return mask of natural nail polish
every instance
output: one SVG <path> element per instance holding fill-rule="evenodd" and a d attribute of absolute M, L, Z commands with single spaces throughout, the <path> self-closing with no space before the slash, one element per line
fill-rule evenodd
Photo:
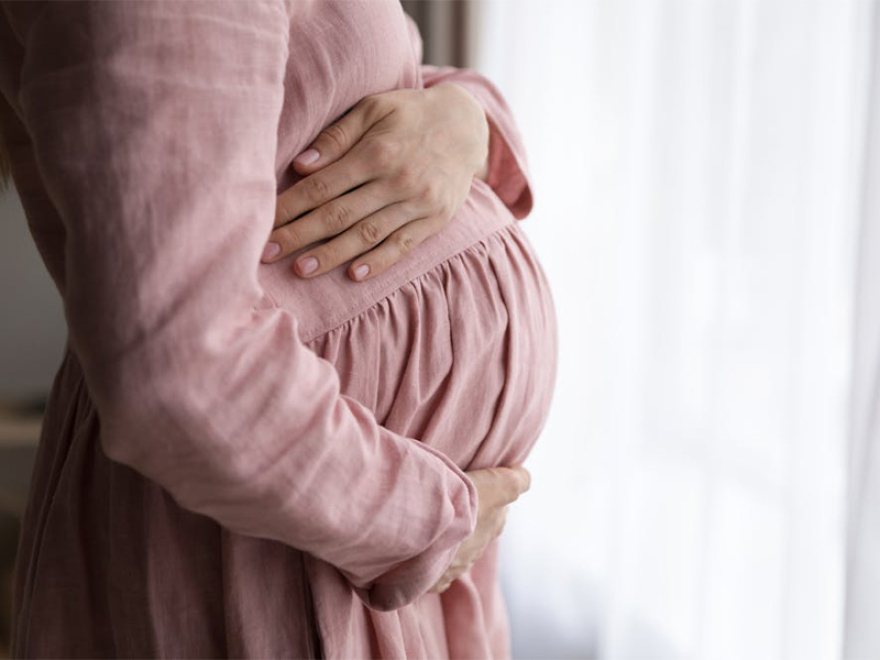
<path fill-rule="evenodd" d="M 299 164 L 304 165 L 309 165 L 313 163 L 319 159 L 320 154 L 315 148 L 310 148 L 301 154 L 297 156 L 294 160 Z"/>
<path fill-rule="evenodd" d="M 308 275 L 315 271 L 318 267 L 318 260 L 311 256 L 299 260 L 297 263 L 300 271 L 304 275 Z"/>
<path fill-rule="evenodd" d="M 366 264 L 362 264 L 353 269 L 353 274 L 355 279 L 360 280 L 367 276 L 370 271 L 370 266 Z"/>
<path fill-rule="evenodd" d="M 274 258 L 281 252 L 281 248 L 280 244 L 273 242 L 268 242 L 265 247 L 262 256 L 262 260 L 269 260 Z"/>

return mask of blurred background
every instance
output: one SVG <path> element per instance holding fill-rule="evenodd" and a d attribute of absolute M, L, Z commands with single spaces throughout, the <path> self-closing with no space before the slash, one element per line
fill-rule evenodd
<path fill-rule="evenodd" d="M 527 146 L 536 207 L 523 224 L 551 279 L 560 321 L 561 359 L 553 412 L 529 462 L 533 488 L 511 508 L 503 540 L 503 578 L 517 658 L 878 658 L 880 645 L 874 623 L 880 602 L 880 517 L 876 439 L 880 289 L 880 34 L 878 2 L 869 0 L 419 0 L 402 4 L 422 27 L 426 62 L 477 68 L 498 85 L 514 111 Z M 62 355 L 65 331 L 59 300 L 36 254 L 14 191 L 0 199 L 0 569 L 9 572 L 43 402 Z"/>

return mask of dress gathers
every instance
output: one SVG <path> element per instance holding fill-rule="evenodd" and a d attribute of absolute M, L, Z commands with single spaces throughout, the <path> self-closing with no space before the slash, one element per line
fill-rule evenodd
<path fill-rule="evenodd" d="M 557 365 L 556 316 L 545 275 L 519 223 L 533 206 L 522 140 L 506 102 L 491 83 L 473 70 L 424 65 L 418 30 L 396 0 L 186 0 L 107 2 L 0 1 L 0 123 L 31 233 L 64 303 L 69 339 L 49 400 L 23 525 L 14 579 L 13 657 L 504 658 L 510 655 L 508 622 L 498 579 L 499 540 L 443 594 L 428 594 L 476 523 L 477 492 L 464 470 L 522 463 L 536 442 L 549 412 Z M 474 179 L 465 204 L 442 231 L 416 247 L 392 268 L 361 284 L 349 280 L 343 266 L 309 281 L 291 270 L 296 253 L 268 266 L 259 261 L 274 220 L 275 196 L 298 179 L 289 164 L 324 129 L 365 95 L 401 88 L 420 89 L 446 81 L 465 87 L 483 103 L 491 126 L 489 182 Z"/>

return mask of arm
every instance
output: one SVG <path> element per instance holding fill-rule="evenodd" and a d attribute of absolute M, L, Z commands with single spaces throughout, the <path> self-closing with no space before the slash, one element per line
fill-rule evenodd
<path fill-rule="evenodd" d="M 444 82 L 451 82 L 470 92 L 481 104 L 485 110 L 490 130 L 490 141 L 486 181 L 517 219 L 523 219 L 531 212 L 533 205 L 533 188 L 529 172 L 524 143 L 512 112 L 503 96 L 495 85 L 481 74 L 471 69 L 421 64 L 421 72 L 425 88 L 429 88 Z M 406 13 L 405 15 L 410 31 L 410 36 L 418 61 L 422 62 L 422 41 L 416 21 Z"/>
<path fill-rule="evenodd" d="M 296 316 L 269 304 L 256 278 L 262 249 L 274 221 L 276 133 L 282 103 L 289 20 L 285 2 L 187 1 L 177 2 L 48 2 L 27 36 L 29 52 L 22 71 L 21 104 L 41 176 L 67 230 L 65 307 L 71 341 L 100 417 L 102 447 L 110 458 L 130 466 L 167 489 L 181 506 L 212 518 L 235 532 L 279 541 L 318 556 L 344 571 L 367 604 L 380 610 L 400 607 L 432 587 L 476 522 L 476 488 L 463 472 L 439 451 L 380 427 L 368 409 L 342 394 L 335 368 L 299 342 Z"/>

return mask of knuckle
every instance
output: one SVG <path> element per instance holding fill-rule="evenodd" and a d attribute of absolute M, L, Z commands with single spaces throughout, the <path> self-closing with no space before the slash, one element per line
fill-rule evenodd
<path fill-rule="evenodd" d="M 406 254 L 412 250 L 415 246 L 415 239 L 410 233 L 404 232 L 397 235 L 395 239 L 395 243 L 398 250 L 401 254 Z"/>
<path fill-rule="evenodd" d="M 364 243 L 371 246 L 377 244 L 380 238 L 380 234 L 375 222 L 369 221 L 364 221 L 360 223 L 359 229 L 361 237 Z"/>
<path fill-rule="evenodd" d="M 435 179 L 427 179 L 422 186 L 422 196 L 427 202 L 433 206 L 439 206 L 442 200 L 441 187 L 439 182 Z"/>
<path fill-rule="evenodd" d="M 376 94 L 371 94 L 365 96 L 358 101 L 354 106 L 363 110 L 368 111 L 374 109 L 379 99 Z"/>
<path fill-rule="evenodd" d="M 329 231 L 337 233 L 347 228 L 351 221 L 351 212 L 346 206 L 339 204 L 334 204 L 328 208 L 324 216 L 324 222 L 326 227 Z"/>
<path fill-rule="evenodd" d="M 388 113 L 389 109 L 387 100 L 380 95 L 369 95 L 361 101 L 362 107 L 368 118 L 373 121 L 376 121 L 383 116 Z"/>
<path fill-rule="evenodd" d="M 292 225 L 286 227 L 280 232 L 279 237 L 284 248 L 289 251 L 293 251 L 302 245 L 302 236 L 300 230 Z"/>
<path fill-rule="evenodd" d="M 336 150 L 340 151 L 344 150 L 347 143 L 345 131 L 338 123 L 329 126 L 322 131 L 323 141 L 329 144 L 330 147 Z"/>
<path fill-rule="evenodd" d="M 313 175 L 304 180 L 305 193 L 309 200 L 315 203 L 318 203 L 332 196 L 330 184 L 324 177 Z"/>
<path fill-rule="evenodd" d="M 405 191 L 410 191 L 415 189 L 418 181 L 418 176 L 415 170 L 411 167 L 404 167 L 394 176 L 394 185 L 399 189 Z"/>
<path fill-rule="evenodd" d="M 292 220 L 293 218 L 288 198 L 283 195 L 276 199 L 276 210 L 275 219 L 276 223 Z"/>
<path fill-rule="evenodd" d="M 358 104 L 365 112 L 369 113 L 378 111 L 381 105 L 381 101 L 380 97 L 373 95 L 368 95 L 363 98 Z"/>
<path fill-rule="evenodd" d="M 369 154 L 371 159 L 380 167 L 387 167 L 393 165 L 396 161 L 399 149 L 396 142 L 386 138 L 385 139 L 373 140 L 369 146 Z"/>

